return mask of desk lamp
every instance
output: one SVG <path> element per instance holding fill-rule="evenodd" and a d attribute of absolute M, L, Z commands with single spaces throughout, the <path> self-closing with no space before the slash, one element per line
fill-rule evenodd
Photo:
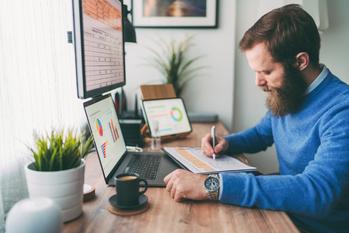
<path fill-rule="evenodd" d="M 129 42 L 136 43 L 136 34 L 135 29 L 133 25 L 128 18 L 128 15 L 131 14 L 132 14 L 132 10 L 128 10 L 128 9 L 127 5 L 123 4 L 123 15 L 124 33 L 124 40 L 125 42 Z"/>

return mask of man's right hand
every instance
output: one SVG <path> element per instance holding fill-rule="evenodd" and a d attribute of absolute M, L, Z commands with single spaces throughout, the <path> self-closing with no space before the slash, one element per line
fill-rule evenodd
<path fill-rule="evenodd" d="M 216 137 L 217 143 L 215 147 L 213 149 L 212 146 L 212 138 L 210 134 L 207 134 L 202 138 L 201 143 L 201 149 L 206 156 L 211 157 L 214 153 L 216 156 L 217 157 L 228 149 L 229 144 L 223 137 L 217 136 Z"/>

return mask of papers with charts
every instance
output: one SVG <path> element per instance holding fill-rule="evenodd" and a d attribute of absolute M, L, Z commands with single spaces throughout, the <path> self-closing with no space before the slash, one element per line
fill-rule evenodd
<path fill-rule="evenodd" d="M 215 160 L 209 157 L 205 156 L 202 152 L 200 148 L 186 147 L 164 147 L 163 149 L 169 156 L 173 158 L 180 163 L 189 170 L 195 173 L 199 173 L 206 174 L 225 171 L 241 172 L 242 171 L 256 171 L 256 168 L 243 163 L 237 159 L 230 156 L 225 155 L 221 155 L 217 156 Z"/>

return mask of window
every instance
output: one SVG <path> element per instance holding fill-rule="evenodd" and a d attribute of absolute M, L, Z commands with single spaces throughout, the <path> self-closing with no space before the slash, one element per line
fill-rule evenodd
<path fill-rule="evenodd" d="M 85 121 L 82 103 L 77 97 L 75 75 L 74 45 L 67 43 L 67 31 L 72 30 L 72 14 L 70 1 L 44 1 L 30 0 L 28 1 L 9 1 L 0 3 L 0 51 L 0 119 L 1 125 L 0 132 L 0 233 L 3 229 L 3 216 L 13 204 L 26 195 L 26 189 L 24 181 L 23 168 L 26 156 L 30 154 L 27 146 L 31 146 L 33 139 L 33 130 L 41 131 L 48 131 L 52 128 L 63 127 L 74 127 L 79 128 Z"/>

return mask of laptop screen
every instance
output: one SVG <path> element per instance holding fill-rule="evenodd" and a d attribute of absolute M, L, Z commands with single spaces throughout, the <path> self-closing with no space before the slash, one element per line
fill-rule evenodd
<path fill-rule="evenodd" d="M 169 99 L 143 100 L 143 110 L 145 117 L 152 136 L 157 136 L 159 137 L 179 134 L 191 132 L 191 125 L 187 115 L 185 107 L 182 98 L 172 98 Z"/>
<path fill-rule="evenodd" d="M 85 111 L 95 143 L 98 154 L 102 167 L 105 177 L 108 177 L 112 171 L 114 167 L 118 162 L 126 151 L 126 147 L 121 131 L 120 126 L 116 112 L 113 103 L 112 97 L 108 95 L 98 99 L 94 100 L 84 103 Z"/>

